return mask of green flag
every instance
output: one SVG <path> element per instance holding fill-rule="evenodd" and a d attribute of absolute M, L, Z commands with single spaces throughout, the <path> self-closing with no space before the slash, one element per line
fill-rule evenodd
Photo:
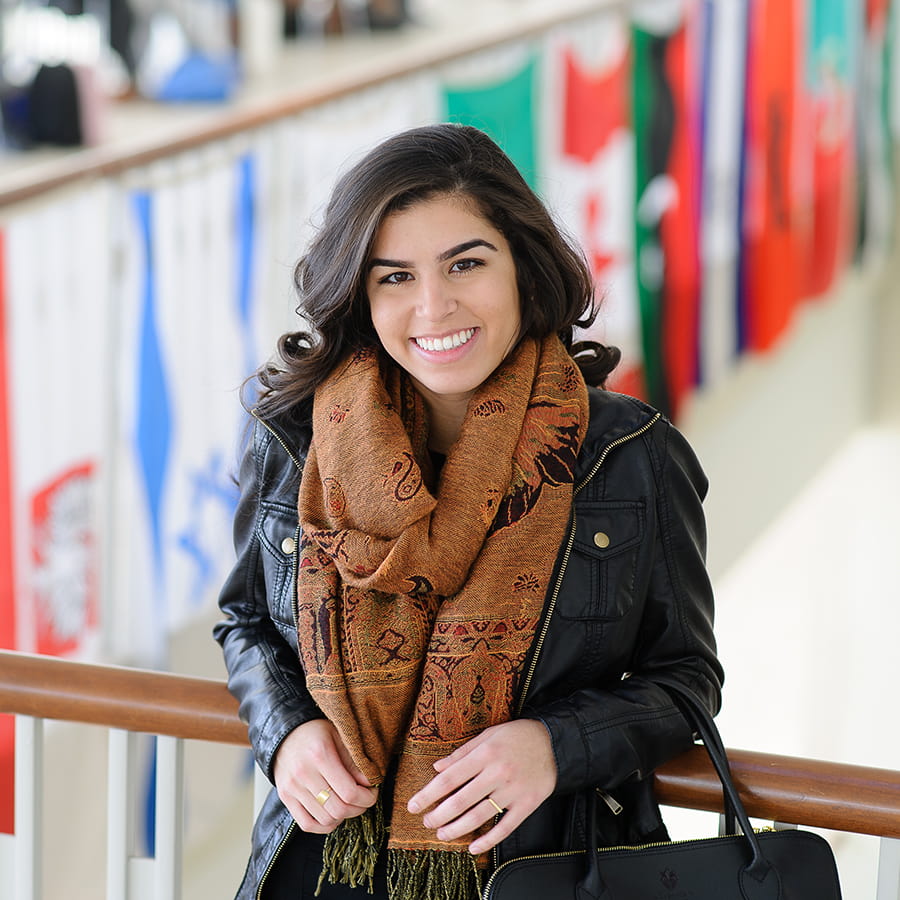
<path fill-rule="evenodd" d="M 448 84 L 444 86 L 444 99 L 447 120 L 477 127 L 489 134 L 511 158 L 530 185 L 534 187 L 537 180 L 536 128 L 535 117 L 535 85 L 539 67 L 536 59 L 532 54 L 523 66 L 505 79 L 497 80 L 495 75 L 486 73 L 484 81 L 467 79 L 467 86 Z"/>

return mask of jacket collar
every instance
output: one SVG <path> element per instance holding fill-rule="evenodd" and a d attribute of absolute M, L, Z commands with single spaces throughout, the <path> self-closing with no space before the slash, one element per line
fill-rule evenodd
<path fill-rule="evenodd" d="M 603 448 L 648 426 L 657 415 L 657 411 L 643 402 L 632 397 L 610 391 L 589 387 L 589 420 L 588 431 L 576 467 L 575 477 L 577 483 L 587 475 L 594 462 L 602 452 Z"/>

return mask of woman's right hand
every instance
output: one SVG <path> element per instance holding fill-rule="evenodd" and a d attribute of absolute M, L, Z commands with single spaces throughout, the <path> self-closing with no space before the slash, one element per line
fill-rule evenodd
<path fill-rule="evenodd" d="M 358 816 L 374 804 L 378 793 L 377 788 L 371 786 L 363 774 L 353 762 L 336 729 L 327 719 L 313 719 L 295 728 L 284 740 L 276 753 L 274 765 L 274 778 L 279 797 L 303 831 L 324 834 L 332 832 L 343 820 Z M 316 796 L 323 791 L 330 792 L 327 800 L 322 804 Z"/>

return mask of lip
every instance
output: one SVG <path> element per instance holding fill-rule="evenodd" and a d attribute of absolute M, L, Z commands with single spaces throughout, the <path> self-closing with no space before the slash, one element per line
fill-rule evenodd
<path fill-rule="evenodd" d="M 419 356 L 430 361 L 443 362 L 452 362 L 465 355 L 480 336 L 481 330 L 478 326 L 468 328 L 458 328 L 439 335 L 419 335 L 409 339 L 409 345 Z M 467 341 L 449 349 L 432 350 L 424 348 L 417 343 L 417 339 L 439 340 L 450 337 L 462 331 L 473 331 L 472 335 Z"/>

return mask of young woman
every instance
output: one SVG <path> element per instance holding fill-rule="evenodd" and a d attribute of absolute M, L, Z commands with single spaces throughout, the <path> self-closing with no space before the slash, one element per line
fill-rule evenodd
<path fill-rule="evenodd" d="M 651 786 L 652 770 L 691 745 L 691 730 L 661 683 L 677 678 L 716 712 L 722 683 L 712 630 L 713 601 L 704 563 L 703 472 L 685 440 L 659 413 L 634 399 L 601 389 L 619 354 L 596 343 L 573 343 L 573 328 L 593 319 L 593 290 L 585 264 L 507 157 L 484 133 L 469 127 L 437 124 L 389 138 L 339 180 L 318 234 L 295 272 L 306 329 L 281 337 L 276 362 L 260 371 L 255 427 L 241 467 L 241 499 L 235 522 L 237 563 L 220 596 L 226 619 L 215 629 L 258 763 L 275 785 L 254 827 L 252 855 L 238 897 L 376 897 L 475 900 L 483 877 L 508 857 L 584 847 L 590 819 L 607 845 L 666 838 Z"/>

